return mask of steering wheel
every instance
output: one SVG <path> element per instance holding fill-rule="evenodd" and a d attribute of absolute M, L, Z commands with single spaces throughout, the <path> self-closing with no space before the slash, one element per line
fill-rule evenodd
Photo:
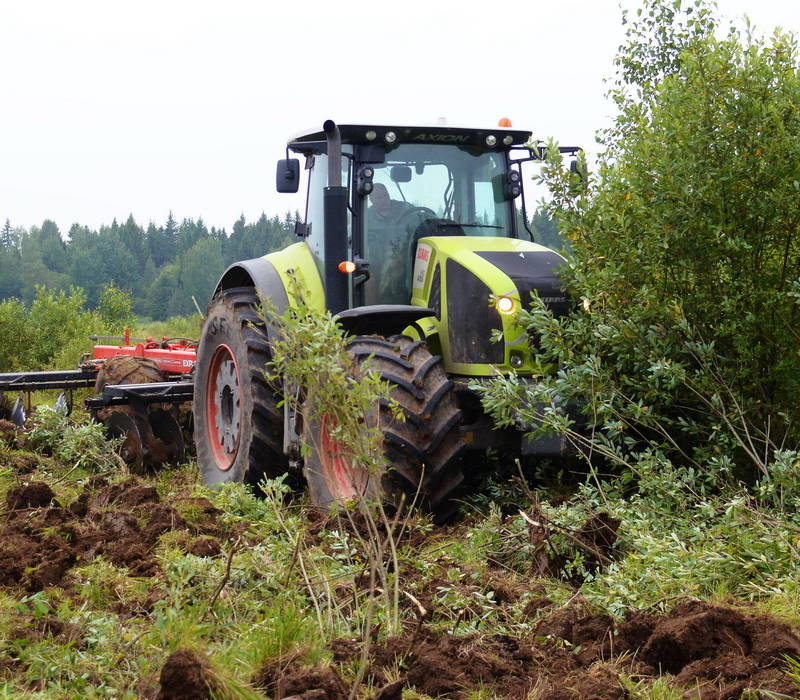
<path fill-rule="evenodd" d="M 408 226 L 413 217 L 419 218 L 418 219 L 417 225 L 427 219 L 437 219 L 439 218 L 433 210 L 427 207 L 412 207 L 403 213 L 398 219 L 396 223 L 398 228 L 404 228 Z"/>

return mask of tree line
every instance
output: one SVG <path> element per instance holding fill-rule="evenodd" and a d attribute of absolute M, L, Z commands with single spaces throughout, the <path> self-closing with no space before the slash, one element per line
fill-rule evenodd
<path fill-rule="evenodd" d="M 213 292 L 214 286 L 227 266 L 236 261 L 257 257 L 282 248 L 295 241 L 294 228 L 300 214 L 287 212 L 283 218 L 263 214 L 255 223 L 247 223 L 243 215 L 234 223 L 230 235 L 224 228 L 206 227 L 202 219 L 184 219 L 179 223 L 170 215 L 162 227 L 151 222 L 145 229 L 131 215 L 122 225 L 115 221 L 94 231 L 80 224 L 73 224 L 65 238 L 51 219 L 29 229 L 12 226 L 8 218 L 0 230 L 0 299 L 18 298 L 29 308 L 37 297 L 37 287 L 63 291 L 75 287 L 82 288 L 88 307 L 97 309 L 104 288 L 110 283 L 132 295 L 134 312 L 139 316 L 158 320 L 191 314 L 195 309 L 193 296 L 202 309 Z M 541 208 L 531 216 L 530 227 L 538 243 L 559 248 L 560 244 L 556 223 Z"/>
<path fill-rule="evenodd" d="M 97 307 L 104 287 L 110 283 L 132 295 L 135 314 L 159 320 L 192 313 L 195 309 L 192 297 L 203 307 L 224 269 L 234 261 L 257 257 L 286 246 L 294 240 L 294 227 L 299 214 L 288 213 L 282 218 L 263 214 L 255 223 L 247 223 L 243 215 L 234 223 L 230 235 L 224 228 L 206 227 L 202 219 L 185 219 L 179 223 L 171 214 L 161 227 L 151 222 L 146 228 L 138 224 L 132 215 L 121 225 L 116 220 L 95 230 L 75 223 L 64 237 L 55 222 L 48 220 L 29 229 L 12 226 L 8 218 L 0 230 L 0 298 L 18 298 L 29 307 L 37 296 L 37 286 L 62 291 L 76 286 L 84 290 L 88 306 Z"/>

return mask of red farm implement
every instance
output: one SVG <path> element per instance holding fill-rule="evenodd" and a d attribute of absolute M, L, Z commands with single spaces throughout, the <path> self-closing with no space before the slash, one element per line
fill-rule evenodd
<path fill-rule="evenodd" d="M 85 400 L 84 404 L 94 418 L 106 425 L 110 435 L 123 437 L 122 456 L 133 469 L 178 460 L 183 456 L 185 445 L 181 429 L 191 429 L 191 412 L 181 408 L 193 399 L 192 373 L 196 362 L 197 341 L 183 338 L 131 338 L 127 329 L 123 337 L 93 336 L 96 341 L 117 341 L 120 345 L 102 344 L 95 345 L 91 356 L 82 356 L 78 369 L 11 373 L 0 373 L 0 392 L 20 392 L 16 402 L 7 410 L 8 418 L 18 425 L 24 424 L 26 409 L 30 412 L 30 392 L 45 390 L 63 390 L 56 404 L 66 414 L 72 409 L 72 394 L 75 389 L 94 388 L 95 395 Z M 22 394 L 27 395 L 27 401 L 23 403 Z"/>

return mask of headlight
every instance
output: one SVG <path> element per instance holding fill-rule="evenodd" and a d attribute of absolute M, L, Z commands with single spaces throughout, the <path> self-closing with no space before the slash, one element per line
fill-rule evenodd
<path fill-rule="evenodd" d="M 495 304 L 496 310 L 502 314 L 511 314 L 515 310 L 516 304 L 514 299 L 510 297 L 506 296 L 502 296 L 497 298 Z"/>

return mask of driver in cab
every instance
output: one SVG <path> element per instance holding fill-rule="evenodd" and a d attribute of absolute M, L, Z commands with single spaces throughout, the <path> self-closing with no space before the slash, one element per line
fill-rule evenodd
<path fill-rule="evenodd" d="M 395 225 L 405 215 L 412 211 L 414 207 L 406 202 L 402 202 L 391 199 L 388 191 L 385 185 L 381 183 L 375 183 L 370 198 L 371 206 L 368 211 L 370 224 L 379 227 L 387 227 Z"/>
<path fill-rule="evenodd" d="M 408 268 L 408 248 L 413 233 L 410 229 L 419 222 L 414 220 L 410 215 L 417 208 L 406 202 L 392 200 L 385 185 L 376 182 L 370 195 L 370 205 L 367 210 L 367 239 L 368 255 L 377 280 L 378 298 L 371 303 L 408 304 L 410 300 L 410 272 Z"/>

